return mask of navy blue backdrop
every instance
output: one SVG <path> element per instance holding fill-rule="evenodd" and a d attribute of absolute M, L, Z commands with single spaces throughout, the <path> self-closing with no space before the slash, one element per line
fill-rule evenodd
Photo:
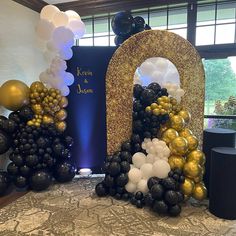
<path fill-rule="evenodd" d="M 68 132 L 74 139 L 74 145 L 72 151 L 73 159 L 78 169 L 83 168 L 89 168 L 93 170 L 93 173 L 100 173 L 106 154 L 106 123 L 105 82 L 105 77 L 108 65 L 109 62 L 116 48 L 114 47 L 83 47 L 75 46 L 73 49 L 73 58 L 67 62 L 68 69 L 66 70 L 73 74 L 75 78 L 75 82 L 70 88 L 71 91 L 69 97 L 68 95 L 69 104 L 67 108 L 68 114 L 67 122 Z"/>

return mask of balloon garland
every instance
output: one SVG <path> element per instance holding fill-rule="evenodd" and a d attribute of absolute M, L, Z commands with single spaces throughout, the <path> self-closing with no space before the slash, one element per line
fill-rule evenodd
<path fill-rule="evenodd" d="M 112 22 L 111 23 L 112 29 L 116 36 L 115 37 L 114 41 L 117 46 L 121 45 L 124 41 L 133 35 L 137 33 L 141 32 L 145 30 L 150 30 L 151 28 L 150 26 L 146 24 L 144 19 L 140 16 L 133 17 L 129 12 L 119 12 L 112 18 Z"/>
<path fill-rule="evenodd" d="M 74 43 L 74 38 L 81 38 L 85 32 L 85 27 L 79 16 L 76 12 L 72 11 L 61 12 L 56 6 L 48 5 L 41 10 L 39 23 L 36 28 L 36 32 L 39 38 L 43 40 L 48 52 L 50 51 L 52 56 L 49 69 L 41 73 L 39 77 L 40 81 L 33 82 L 29 87 L 23 82 L 16 80 L 10 80 L 5 82 L 0 89 L 0 104 L 7 109 L 12 111 L 8 117 L 0 116 L 0 155 L 11 149 L 9 156 L 11 162 L 7 167 L 7 172 L 0 172 L 0 194 L 4 194 L 12 181 L 17 188 L 29 188 L 36 191 L 41 191 L 46 189 L 51 185 L 53 178 L 57 181 L 62 183 L 72 180 L 76 173 L 76 169 L 71 160 L 71 148 L 73 144 L 73 140 L 70 136 L 66 135 L 66 121 L 67 113 L 65 109 L 68 105 L 68 101 L 66 97 L 69 93 L 69 86 L 73 84 L 74 78 L 72 74 L 65 71 L 67 68 L 65 60 L 70 59 L 73 54 L 71 48 Z"/>
<path fill-rule="evenodd" d="M 139 84 L 134 84 L 133 97 L 133 133 L 130 140 L 123 143 L 120 150 L 108 157 L 104 166 L 105 177 L 103 181 L 96 186 L 95 190 L 98 196 L 102 197 L 108 195 L 113 196 L 117 199 L 128 200 L 134 205 L 141 209 L 144 206 L 150 207 L 153 211 L 163 215 L 176 216 L 180 215 L 182 203 L 191 197 L 200 201 L 206 198 L 206 189 L 202 181 L 202 177 L 204 173 L 205 156 L 198 148 L 198 140 L 187 127 L 191 119 L 191 115 L 187 110 L 183 108 L 180 102 L 184 92 L 179 86 L 172 84 L 168 84 L 168 88 L 162 87 L 157 82 L 152 82 L 147 87 Z M 175 98 L 174 87 L 183 91 Z M 173 92 L 168 93 L 169 90 Z"/>

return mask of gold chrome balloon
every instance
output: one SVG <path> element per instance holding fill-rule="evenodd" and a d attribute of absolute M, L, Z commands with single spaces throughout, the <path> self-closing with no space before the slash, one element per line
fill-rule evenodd
<path fill-rule="evenodd" d="M 188 111 L 184 110 L 182 110 L 177 114 L 179 115 L 183 118 L 186 124 L 188 124 L 189 123 L 191 119 L 191 115 Z"/>
<path fill-rule="evenodd" d="M 207 195 L 207 190 L 203 183 L 202 182 L 197 184 L 196 184 L 193 190 L 192 197 L 196 199 L 197 200 L 201 201 L 205 199 Z"/>
<path fill-rule="evenodd" d="M 181 155 L 183 155 L 187 153 L 188 149 L 188 143 L 186 139 L 182 137 L 178 137 L 176 138 L 172 141 L 170 142 L 169 147 L 171 151 L 172 154 Z"/>
<path fill-rule="evenodd" d="M 9 80 L 2 85 L 0 89 L 0 104 L 7 109 L 12 111 L 16 111 L 18 110 L 25 105 L 27 105 L 29 102 L 29 97 L 30 91 L 27 85 L 24 83 L 18 80 Z"/>
<path fill-rule="evenodd" d="M 194 134 L 192 132 L 190 129 L 186 128 L 185 128 L 179 132 L 179 136 L 186 138 L 187 137 Z"/>
<path fill-rule="evenodd" d="M 191 151 L 197 148 L 198 146 L 198 138 L 197 140 L 196 136 L 190 135 L 191 136 L 187 136 L 186 139 L 188 142 L 188 147 L 189 151 Z"/>
<path fill-rule="evenodd" d="M 184 166 L 185 162 L 185 158 L 181 156 L 176 155 L 172 155 L 168 158 L 168 162 L 172 170 L 173 170 L 177 168 L 182 170 Z"/>
<path fill-rule="evenodd" d="M 184 166 L 183 171 L 184 175 L 190 178 L 195 178 L 199 176 L 202 172 L 202 168 L 201 167 L 197 162 L 193 161 L 189 162 L 186 162 Z"/>
<path fill-rule="evenodd" d="M 62 97 L 59 103 L 59 105 L 62 109 L 63 108 L 67 107 L 68 103 L 68 99 L 66 97 Z"/>
<path fill-rule="evenodd" d="M 42 82 L 36 81 L 37 82 L 33 82 L 30 87 L 31 92 L 37 91 L 38 92 L 44 92 L 42 91 L 46 88 L 45 87 Z"/>
<path fill-rule="evenodd" d="M 193 179 L 195 183 L 198 183 L 202 181 L 203 179 L 203 174 L 201 173 L 200 175 L 194 178 Z"/>
<path fill-rule="evenodd" d="M 180 131 L 185 127 L 185 123 L 184 119 L 180 116 L 179 115 L 175 115 L 170 118 L 170 122 L 171 128 L 173 128 L 178 131 Z"/>
<path fill-rule="evenodd" d="M 44 115 L 43 118 L 43 123 L 46 124 L 50 124 L 54 123 L 54 120 L 52 116 L 48 115 Z"/>
<path fill-rule="evenodd" d="M 55 114 L 55 118 L 60 121 L 62 121 L 66 119 L 67 115 L 67 113 L 65 109 L 61 109 L 60 111 Z"/>
<path fill-rule="evenodd" d="M 42 115 L 43 113 L 43 108 L 41 104 L 35 104 L 31 106 L 32 109 L 34 113 L 38 115 Z"/>
<path fill-rule="evenodd" d="M 62 121 L 58 122 L 56 124 L 57 131 L 58 130 L 62 132 L 65 131 L 66 127 L 66 122 Z"/>
<path fill-rule="evenodd" d="M 181 184 L 181 189 L 184 195 L 190 196 L 192 194 L 194 187 L 194 183 L 191 179 L 187 178 L 185 178 L 185 180 L 183 184 Z"/>
<path fill-rule="evenodd" d="M 203 152 L 199 150 L 194 150 L 190 152 L 187 156 L 187 157 L 186 161 L 188 162 L 192 161 L 196 161 L 198 164 L 203 165 L 205 164 L 205 156 Z"/>
<path fill-rule="evenodd" d="M 162 136 L 162 140 L 166 142 L 168 144 L 172 141 L 177 137 L 179 136 L 177 131 L 175 129 L 171 128 L 167 129 L 167 130 L 163 132 Z"/>

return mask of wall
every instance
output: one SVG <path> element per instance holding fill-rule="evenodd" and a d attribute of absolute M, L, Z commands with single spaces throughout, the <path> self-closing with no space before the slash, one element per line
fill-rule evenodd
<path fill-rule="evenodd" d="M 35 32 L 35 27 L 39 18 L 39 14 L 21 5 L 10 0 L 0 0 L 0 85 L 4 83 L 5 81 L 13 79 L 21 80 L 22 81 L 29 85 L 34 81 L 38 79 L 39 74 L 46 68 L 46 64 L 43 55 L 42 49 L 39 48 L 38 45 Z M 4 159 L 2 155 L 0 158 L 0 169 L 4 167 Z M 6 114 L 6 112 L 0 106 L 0 114 Z"/>

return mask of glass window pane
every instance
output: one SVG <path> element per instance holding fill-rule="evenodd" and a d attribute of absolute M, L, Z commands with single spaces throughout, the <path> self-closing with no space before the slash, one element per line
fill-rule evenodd
<path fill-rule="evenodd" d="M 197 26 L 202 25 L 214 24 L 215 22 L 215 3 L 214 5 L 200 6 L 197 7 Z"/>
<path fill-rule="evenodd" d="M 187 29 L 186 28 L 184 29 L 179 29 L 169 30 L 169 31 L 177 34 L 186 39 L 187 39 Z"/>
<path fill-rule="evenodd" d="M 214 33 L 215 27 L 213 26 L 205 26 L 203 27 L 197 27 L 196 32 L 196 44 L 197 46 L 202 45 L 209 45 L 214 44 Z"/>
<path fill-rule="evenodd" d="M 167 11 L 153 11 L 155 12 L 150 12 L 150 24 L 148 24 L 152 27 L 164 27 L 166 30 L 167 26 Z"/>
<path fill-rule="evenodd" d="M 168 28 L 174 28 L 187 27 L 187 10 L 186 8 L 182 8 L 182 9 L 169 10 L 168 24 Z"/>
<path fill-rule="evenodd" d="M 115 36 L 110 36 L 110 46 L 116 46 L 114 42 Z"/>
<path fill-rule="evenodd" d="M 95 18 L 94 21 L 94 36 L 101 36 L 110 34 L 108 32 L 108 18 Z"/>
<path fill-rule="evenodd" d="M 93 38 L 83 38 L 79 40 L 79 46 L 93 46 Z"/>
<path fill-rule="evenodd" d="M 235 35 L 235 24 L 227 24 L 225 25 L 217 25 L 216 28 L 216 44 L 223 44 L 230 43 L 234 43 Z"/>
<path fill-rule="evenodd" d="M 207 118 L 209 119 L 204 119 L 204 129 L 207 128 L 221 128 L 232 129 L 236 130 L 236 120 L 234 119 L 222 119 L 216 118 L 218 119 L 212 118 Z"/>
<path fill-rule="evenodd" d="M 86 31 L 86 35 L 85 33 L 84 37 L 92 37 L 92 20 L 91 19 L 89 20 L 83 20 L 83 22 L 85 23 Z"/>
<path fill-rule="evenodd" d="M 217 7 L 217 19 L 216 23 L 218 24 L 219 23 L 224 23 L 235 22 L 235 13 L 236 3 L 223 3 L 225 4 L 221 3 L 223 4 L 218 4 Z"/>
<path fill-rule="evenodd" d="M 205 60 L 203 61 L 205 72 L 206 79 L 205 80 L 205 115 L 236 115 L 236 57 L 232 57 L 224 59 L 217 59 Z"/>
<path fill-rule="evenodd" d="M 109 36 L 105 36 L 107 37 L 95 37 L 94 40 L 94 46 L 108 46 L 109 44 Z"/>

